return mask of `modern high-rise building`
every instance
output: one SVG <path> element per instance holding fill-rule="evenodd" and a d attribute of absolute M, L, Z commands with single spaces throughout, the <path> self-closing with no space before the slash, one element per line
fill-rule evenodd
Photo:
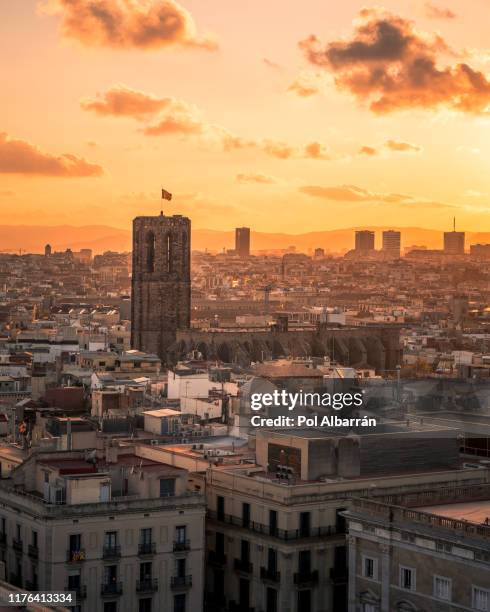
<path fill-rule="evenodd" d="M 399 258 L 401 250 L 401 232 L 392 230 L 388 230 L 382 232 L 382 249 L 385 254 L 390 257 L 395 258 Z"/>
<path fill-rule="evenodd" d="M 133 348 L 156 354 L 165 362 L 168 357 L 168 349 L 175 341 L 177 329 L 190 328 L 190 296 L 191 292 L 190 271 L 191 220 L 180 215 L 166 216 L 162 213 L 158 216 L 150 216 L 138 217 L 133 220 L 132 306 L 131 319 L 131 343 Z"/>
<path fill-rule="evenodd" d="M 365 230 L 360 231 L 355 231 L 355 251 L 370 251 L 374 250 L 375 246 L 375 234 L 373 231 Z"/>
<path fill-rule="evenodd" d="M 464 254 L 465 248 L 465 233 L 456 231 L 456 221 L 454 218 L 453 232 L 444 232 L 444 252 L 447 254 L 456 255 L 460 255 Z"/>
<path fill-rule="evenodd" d="M 250 228 L 246 227 L 241 227 L 235 229 L 235 250 L 236 254 L 240 255 L 245 257 L 250 255 Z"/>

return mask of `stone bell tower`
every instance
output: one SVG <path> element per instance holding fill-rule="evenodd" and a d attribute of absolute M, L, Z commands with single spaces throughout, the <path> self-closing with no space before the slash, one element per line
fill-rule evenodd
<path fill-rule="evenodd" d="M 186 329 L 190 327 L 190 315 L 191 283 L 190 279 L 191 225 L 190 219 L 179 215 L 166 216 L 162 213 L 158 216 L 146 216 L 136 217 L 133 221 L 131 343 L 132 348 L 156 354 L 166 363 L 168 349 L 175 340 L 177 329 Z"/>

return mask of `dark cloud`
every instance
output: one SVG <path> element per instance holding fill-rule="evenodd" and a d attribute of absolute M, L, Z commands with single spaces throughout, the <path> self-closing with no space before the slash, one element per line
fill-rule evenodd
<path fill-rule="evenodd" d="M 0 173 L 9 174 L 22 174 L 59 177 L 95 177 L 103 174 L 103 169 L 98 165 L 90 163 L 83 159 L 70 154 L 64 154 L 57 156 L 46 153 L 26 141 L 9 138 L 6 133 L 0 133 Z"/>
<path fill-rule="evenodd" d="M 416 107 L 434 109 L 442 106 L 467 113 L 480 114 L 490 112 L 490 82 L 486 75 L 465 63 L 440 66 L 440 55 L 451 55 L 449 47 L 441 37 L 424 35 L 416 31 L 411 21 L 374 9 L 364 9 L 350 39 L 334 41 L 324 45 L 313 35 L 301 42 L 300 46 L 309 62 L 333 73 L 338 88 L 348 91 L 361 101 L 367 102 L 373 112 L 380 114 Z"/>
<path fill-rule="evenodd" d="M 198 47 L 210 50 L 216 49 L 216 42 L 197 36 L 194 22 L 190 14 L 174 0 L 149 0 L 145 2 L 137 2 L 129 0 L 45 0 L 40 3 L 44 11 L 61 15 L 62 21 L 61 27 L 64 37 L 72 38 L 89 47 L 109 47 L 119 49 L 154 49 L 172 45 L 180 45 L 190 47 Z"/>

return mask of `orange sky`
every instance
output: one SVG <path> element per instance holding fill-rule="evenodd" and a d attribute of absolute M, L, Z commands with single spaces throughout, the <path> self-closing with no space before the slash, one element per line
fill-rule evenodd
<path fill-rule="evenodd" d="M 174 201 L 164 209 L 190 215 L 195 227 L 225 229 L 244 224 L 261 231 L 299 232 L 367 224 L 450 228 L 455 214 L 459 229 L 490 231 L 490 48 L 490 7 L 487 0 L 464 2 L 386 1 L 361 14 L 366 1 L 280 0 L 184 0 L 180 5 L 168 0 L 0 0 L 0 198 L 3 224 L 107 224 L 127 229 L 133 215 L 158 213 L 160 186 L 174 193 Z"/>

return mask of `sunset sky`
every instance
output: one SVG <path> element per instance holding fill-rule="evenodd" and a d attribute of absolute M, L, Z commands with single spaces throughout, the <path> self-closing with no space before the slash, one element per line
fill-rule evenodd
<path fill-rule="evenodd" d="M 295 233 L 363 225 L 404 226 L 449 229 L 455 215 L 459 229 L 490 232 L 490 7 L 488 0 L 398 1 L 257 0 L 181 0 L 0 0 L 0 182 L 1 224 L 23 225 L 104 224 L 127 229 L 134 215 L 159 213 L 161 186 L 175 194 L 172 203 L 165 202 L 164 210 L 189 215 L 195 227 L 220 230 L 247 224 L 257 230 Z"/>

